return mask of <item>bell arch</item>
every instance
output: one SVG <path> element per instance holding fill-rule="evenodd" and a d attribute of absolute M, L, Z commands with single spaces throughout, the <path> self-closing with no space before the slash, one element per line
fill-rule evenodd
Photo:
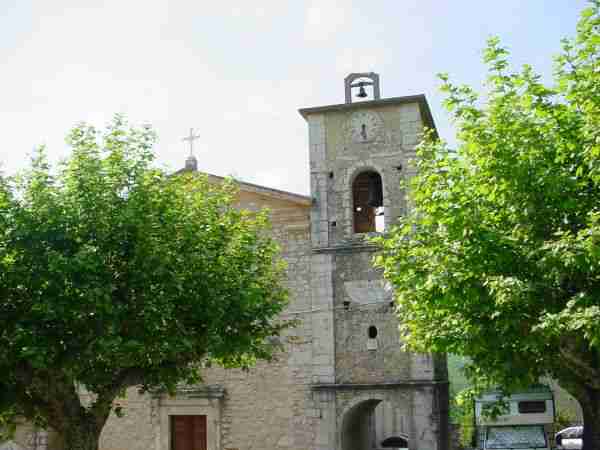
<path fill-rule="evenodd" d="M 373 90 L 373 100 L 380 100 L 380 79 L 379 74 L 372 72 L 367 73 L 352 73 L 345 77 L 344 81 L 345 89 L 345 103 L 352 103 L 352 89 L 357 87 L 361 89 L 361 93 L 364 92 L 364 86 L 372 86 Z M 367 79 L 370 81 L 360 81 L 356 83 L 354 82 L 361 79 Z M 361 95 L 358 97 L 363 97 L 367 95 Z"/>
<path fill-rule="evenodd" d="M 352 199 L 353 233 L 383 232 L 385 225 L 385 216 L 383 188 L 383 181 L 379 172 L 373 169 L 367 168 L 355 174 L 351 185 Z"/>

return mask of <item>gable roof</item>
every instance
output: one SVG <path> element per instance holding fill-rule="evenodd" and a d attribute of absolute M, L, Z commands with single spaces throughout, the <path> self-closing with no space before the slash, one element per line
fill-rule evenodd
<path fill-rule="evenodd" d="M 234 179 L 239 186 L 241 191 L 248 192 L 282 200 L 302 206 L 310 207 L 313 203 L 311 197 L 282 190 L 271 188 L 264 186 Z M 204 172 L 194 171 L 184 168 L 175 172 L 174 175 L 186 173 L 202 174 L 208 177 L 209 181 L 220 182 L 224 181 L 227 178 Z"/>

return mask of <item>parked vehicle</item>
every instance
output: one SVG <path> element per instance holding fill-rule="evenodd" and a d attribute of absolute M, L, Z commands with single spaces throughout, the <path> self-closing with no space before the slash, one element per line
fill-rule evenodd
<path fill-rule="evenodd" d="M 556 445 L 558 449 L 569 450 L 581 450 L 583 447 L 583 426 L 572 426 L 564 429 L 555 434 L 555 439 Z"/>
<path fill-rule="evenodd" d="M 498 403 L 502 398 L 501 393 L 493 391 L 485 393 L 475 401 L 475 414 L 477 447 L 482 450 L 516 450 L 543 449 L 550 450 L 552 441 L 551 436 L 555 413 L 553 393 L 547 386 L 540 386 L 526 391 L 513 394 L 503 400 L 507 406 L 507 410 L 503 413 L 494 417 L 486 413 L 486 408 Z"/>

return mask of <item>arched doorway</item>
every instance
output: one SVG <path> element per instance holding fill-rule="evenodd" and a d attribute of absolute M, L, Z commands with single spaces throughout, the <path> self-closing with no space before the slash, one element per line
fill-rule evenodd
<path fill-rule="evenodd" d="M 369 399 L 354 405 L 351 409 L 347 411 L 343 418 L 341 439 L 342 441 L 342 450 L 371 450 L 376 448 L 374 420 L 374 413 L 375 409 L 382 400 L 376 399 Z"/>
<path fill-rule="evenodd" d="M 341 450 L 382 450 L 386 449 L 401 450 L 408 449 L 410 431 L 407 413 L 405 406 L 398 398 L 388 398 L 384 396 L 377 398 L 357 398 L 343 416 L 341 431 Z"/>
<path fill-rule="evenodd" d="M 380 447 L 384 449 L 388 449 L 399 450 L 408 448 L 408 438 L 401 436 L 393 436 L 385 439 L 380 443 Z"/>

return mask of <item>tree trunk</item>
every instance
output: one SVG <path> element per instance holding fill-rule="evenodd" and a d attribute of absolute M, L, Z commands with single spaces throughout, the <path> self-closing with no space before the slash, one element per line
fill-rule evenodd
<path fill-rule="evenodd" d="M 65 428 L 63 433 L 64 443 L 64 450 L 98 450 L 99 446 L 99 441 L 101 429 L 99 430 L 97 425 L 91 420 L 82 420 L 80 421 L 71 421 Z"/>
<path fill-rule="evenodd" d="M 579 399 L 582 408 L 584 420 L 583 450 L 600 450 L 600 390 L 588 388 L 586 388 L 584 398 Z"/>

